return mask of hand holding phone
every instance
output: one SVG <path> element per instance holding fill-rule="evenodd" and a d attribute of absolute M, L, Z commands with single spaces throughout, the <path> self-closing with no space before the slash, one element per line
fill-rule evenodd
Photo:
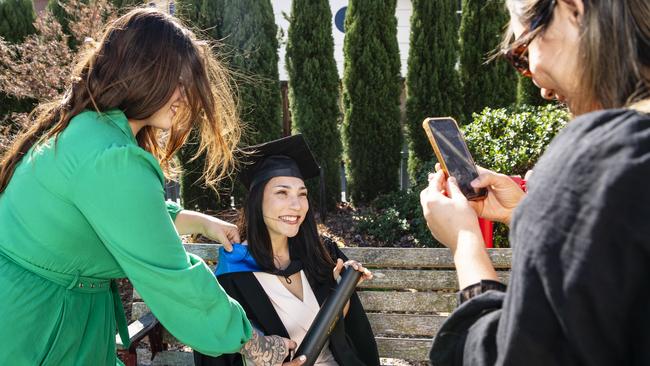
<path fill-rule="evenodd" d="M 444 117 L 442 118 L 428 118 L 424 120 L 422 125 L 434 150 L 436 156 L 443 170 L 447 177 L 451 176 L 455 178 L 461 191 L 468 200 L 483 200 L 487 195 L 487 188 L 476 189 L 471 186 L 471 181 L 478 177 L 478 171 L 460 130 L 455 120 L 450 117 Z"/>

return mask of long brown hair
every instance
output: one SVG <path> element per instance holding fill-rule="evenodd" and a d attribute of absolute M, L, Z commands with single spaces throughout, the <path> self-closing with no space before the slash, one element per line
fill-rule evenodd
<path fill-rule="evenodd" d="M 218 180 L 231 172 L 234 165 L 233 151 L 239 140 L 241 131 L 230 73 L 215 56 L 210 45 L 199 40 L 175 18 L 151 8 L 137 8 L 110 23 L 97 45 L 82 55 L 73 72 L 71 83 L 60 100 L 39 105 L 30 115 L 31 126 L 18 137 L 0 162 L 0 194 L 4 191 L 18 163 L 33 145 L 57 136 L 67 127 L 73 117 L 85 109 L 92 109 L 101 112 L 116 108 L 123 111 L 128 119 L 147 119 L 167 103 L 177 88 L 181 87 L 187 102 L 175 116 L 171 129 L 162 137 L 160 131 L 150 126 L 143 127 L 136 136 L 139 145 L 157 158 L 168 177 L 174 173 L 173 155 L 185 142 L 192 128 L 198 128 L 201 137 L 197 154 L 206 153 L 204 176 L 207 186 L 215 187 Z"/>
<path fill-rule="evenodd" d="M 597 103 L 602 108 L 621 108 L 650 97 L 650 3 L 646 0 L 584 0 L 584 14 L 582 24 L 579 55 L 582 68 L 580 78 L 580 104 L 575 107 L 578 114 L 593 110 L 593 102 Z M 553 0 L 508 0 L 523 25 L 528 26 L 546 10 Z M 542 33 L 547 24 L 536 30 Z M 510 34 L 507 38 L 512 39 Z"/>

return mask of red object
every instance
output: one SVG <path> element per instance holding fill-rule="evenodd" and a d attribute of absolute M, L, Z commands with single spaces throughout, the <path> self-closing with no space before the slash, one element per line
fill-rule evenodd
<path fill-rule="evenodd" d="M 493 222 L 485 219 L 480 218 L 479 219 L 478 218 L 479 224 L 486 248 L 493 248 Z"/>
<path fill-rule="evenodd" d="M 516 176 L 511 176 L 510 178 L 520 186 L 525 193 L 527 190 L 526 184 L 526 180 Z"/>
<path fill-rule="evenodd" d="M 494 248 L 493 239 L 493 222 L 485 219 L 479 218 L 479 224 L 486 248 Z M 526 184 L 526 180 L 516 176 L 509 177 L 520 186 L 525 193 L 527 190 Z"/>

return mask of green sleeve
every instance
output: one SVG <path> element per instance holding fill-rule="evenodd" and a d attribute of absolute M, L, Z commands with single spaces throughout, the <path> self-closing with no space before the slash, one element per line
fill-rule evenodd
<path fill-rule="evenodd" d="M 175 222 L 177 216 L 179 212 L 183 210 L 183 208 L 177 203 L 170 200 L 166 200 L 168 201 L 165 201 L 166 208 L 168 213 L 171 218 L 172 222 Z"/>
<path fill-rule="evenodd" d="M 238 352 L 251 335 L 251 327 L 241 306 L 226 294 L 206 264 L 198 257 L 186 253 L 166 209 L 162 182 L 163 178 L 157 161 L 148 153 L 136 146 L 110 148 L 80 167 L 69 195 L 152 311 L 161 322 L 177 339 L 200 352 L 213 356 Z"/>

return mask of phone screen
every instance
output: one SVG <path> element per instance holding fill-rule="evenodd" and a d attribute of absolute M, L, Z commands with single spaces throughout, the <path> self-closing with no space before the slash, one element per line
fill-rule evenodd
<path fill-rule="evenodd" d="M 461 191 L 469 199 L 480 199 L 485 197 L 488 192 L 484 189 L 476 190 L 470 184 L 478 175 L 474 162 L 469 151 L 462 135 L 455 121 L 450 118 L 440 118 L 438 119 L 427 119 L 425 122 L 425 128 L 428 126 L 427 132 L 433 137 L 434 148 L 443 167 L 445 168 L 448 175 L 454 177 L 457 181 Z"/>

